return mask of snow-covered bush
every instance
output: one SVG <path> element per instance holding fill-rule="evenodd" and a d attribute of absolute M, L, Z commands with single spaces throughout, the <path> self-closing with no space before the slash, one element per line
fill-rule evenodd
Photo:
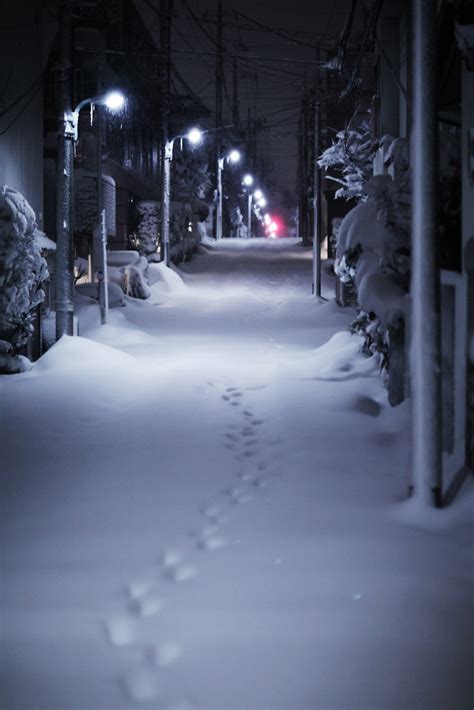
<path fill-rule="evenodd" d="M 336 134 L 336 140 L 333 145 L 324 151 L 318 161 L 318 165 L 326 170 L 332 169 L 341 173 L 341 177 L 327 175 L 327 178 L 341 185 L 334 195 L 338 198 L 364 200 L 364 186 L 373 173 L 373 160 L 379 144 L 371 138 L 370 126 L 364 121 L 360 126 L 342 131 Z"/>
<path fill-rule="evenodd" d="M 139 251 L 140 255 L 146 256 L 156 253 L 160 236 L 160 225 L 161 213 L 159 201 L 139 201 L 136 206 L 137 220 L 136 229 L 134 233 L 134 239 L 133 246 Z"/>
<path fill-rule="evenodd" d="M 37 227 L 35 213 L 24 197 L 16 191 L 4 185 L 0 193 L 0 335 L 1 347 L 0 372 L 20 371 L 25 368 L 25 359 L 17 357 L 22 348 L 26 345 L 33 330 L 33 323 L 37 306 L 44 300 L 44 292 L 40 286 L 48 277 L 47 265 L 36 242 L 39 231 Z"/>
<path fill-rule="evenodd" d="M 127 263 L 123 265 L 123 259 L 117 259 L 117 263 L 122 264 L 119 266 L 108 266 L 108 275 L 109 281 L 118 285 L 122 289 L 123 293 L 131 297 L 146 300 L 150 295 L 149 285 L 147 280 L 148 260 L 144 257 L 140 257 L 132 259 Z M 113 263 L 113 258 L 108 258 L 108 263 Z M 114 252 L 110 252 L 109 256 L 114 254 Z M 126 252 L 121 252 L 121 254 L 126 254 Z M 134 254 L 134 252 L 129 253 Z"/>
<path fill-rule="evenodd" d="M 391 333 L 402 332 L 407 309 L 410 272 L 410 200 L 409 171 L 406 144 L 403 140 L 385 136 L 381 139 L 379 152 L 386 173 L 372 176 L 362 184 L 358 203 L 343 219 L 338 233 L 335 270 L 341 280 L 346 283 L 352 281 L 356 287 L 359 310 L 352 327 L 354 331 L 364 336 L 364 352 L 371 354 L 376 351 L 382 354 L 382 366 L 386 371 L 390 366 Z"/>

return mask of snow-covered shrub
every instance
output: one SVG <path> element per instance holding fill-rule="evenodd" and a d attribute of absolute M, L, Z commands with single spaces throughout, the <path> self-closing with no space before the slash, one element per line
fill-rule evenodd
<path fill-rule="evenodd" d="M 387 338 L 387 331 L 382 327 L 380 322 L 376 315 L 372 312 L 368 313 L 358 307 L 356 318 L 351 324 L 351 332 L 361 335 L 364 339 L 361 351 L 367 356 L 371 356 L 377 353 L 381 354 L 380 366 L 383 373 L 388 370 L 389 354 L 389 346 Z"/>
<path fill-rule="evenodd" d="M 329 175 L 326 177 L 341 185 L 334 195 L 338 198 L 364 200 L 364 186 L 373 173 L 373 160 L 379 144 L 371 138 L 370 126 L 364 121 L 360 126 L 342 131 L 336 134 L 336 140 L 333 145 L 324 151 L 318 161 L 318 165 L 326 170 L 332 169 L 341 173 L 341 178 Z"/>
<path fill-rule="evenodd" d="M 159 201 L 139 201 L 136 206 L 137 218 L 137 222 L 134 234 L 135 240 L 133 244 L 134 248 L 138 250 L 140 255 L 147 256 L 156 252 L 158 247 L 160 236 L 160 225 L 161 213 Z"/>
<path fill-rule="evenodd" d="M 377 158 L 387 173 L 369 177 L 360 187 L 359 202 L 343 219 L 338 233 L 335 270 L 342 282 L 353 282 L 356 288 L 359 309 L 352 327 L 354 331 L 364 336 L 364 352 L 371 354 L 376 351 L 382 354 L 382 367 L 386 372 L 390 367 L 390 355 L 393 337 L 398 344 L 400 338 L 395 335 L 403 332 L 405 316 L 408 304 L 407 296 L 409 288 L 410 268 L 410 200 L 409 169 L 405 140 L 384 136 L 381 140 Z M 399 395 L 393 394 L 393 400 Z"/>
<path fill-rule="evenodd" d="M 334 271 L 339 277 L 342 283 L 348 283 L 355 280 L 358 259 L 361 253 L 361 248 L 359 244 L 355 248 L 347 249 L 338 260 L 337 258 L 334 265 Z"/>
<path fill-rule="evenodd" d="M 134 298 L 145 300 L 150 297 L 150 290 L 147 282 L 143 265 L 135 262 L 134 264 L 124 267 L 121 287 L 122 287 L 124 293 Z"/>
<path fill-rule="evenodd" d="M 47 266 L 36 243 L 39 231 L 37 227 L 35 213 L 24 197 L 13 189 L 4 186 L 0 193 L 0 341 L 2 341 L 2 360 L 0 364 L 0 371 L 17 371 L 24 369 L 25 364 L 24 359 L 15 358 L 26 344 L 33 330 L 33 323 L 37 306 L 44 300 L 44 293 L 40 285 L 48 278 Z M 14 370 L 14 362 L 19 369 Z"/>
<path fill-rule="evenodd" d="M 134 298 L 143 299 L 149 298 L 150 292 L 147 278 L 148 262 L 145 257 L 139 257 L 131 260 L 129 263 L 119 266 L 109 266 L 108 271 L 108 277 L 109 281 L 116 284 L 121 287 L 123 293 Z"/>

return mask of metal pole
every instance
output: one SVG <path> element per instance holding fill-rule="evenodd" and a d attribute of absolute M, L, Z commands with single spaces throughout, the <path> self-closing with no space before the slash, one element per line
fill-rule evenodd
<path fill-rule="evenodd" d="M 102 250 L 103 272 L 103 279 L 102 283 L 103 287 L 103 305 L 101 317 L 102 324 L 106 324 L 108 321 L 109 308 L 108 281 L 107 249 L 106 212 L 104 208 L 101 213 L 101 234 Z"/>
<path fill-rule="evenodd" d="M 314 131 L 314 150 L 313 173 L 313 269 L 312 294 L 321 297 L 321 175 L 319 166 L 317 160 L 321 151 L 321 121 L 320 104 L 316 100 L 314 118 L 315 122 Z"/>
<path fill-rule="evenodd" d="M 161 261 L 169 265 L 170 261 L 169 246 L 169 200 L 170 166 L 167 154 L 170 138 L 171 98 L 171 29 L 173 0 L 164 0 L 160 5 L 162 11 L 160 17 L 160 34 L 163 51 L 163 57 L 161 65 L 161 91 L 162 95 L 161 128 L 161 143 L 162 147 L 161 158 L 161 220 L 160 253 Z M 167 209 L 167 215 L 163 214 Z"/>
<path fill-rule="evenodd" d="M 222 240 L 222 223 L 223 217 L 222 210 L 223 212 L 222 197 L 222 172 L 224 164 L 224 158 L 219 158 L 217 162 L 217 203 L 216 226 L 216 240 Z"/>
<path fill-rule="evenodd" d="M 171 165 L 173 149 L 173 141 L 168 140 L 165 145 L 164 156 L 162 190 L 162 246 L 163 250 L 162 259 L 169 268 L 170 264 L 170 181 Z"/>
<path fill-rule="evenodd" d="M 72 69 L 71 62 L 71 1 L 64 3 L 61 20 L 61 39 L 59 70 L 59 101 L 56 179 L 56 240 L 57 244 L 56 255 L 56 337 L 57 341 L 63 334 L 73 335 L 74 325 L 74 260 L 72 196 L 73 190 L 74 148 L 77 127 L 72 109 L 71 88 Z"/>
<path fill-rule="evenodd" d="M 216 118 L 215 125 L 216 130 L 215 137 L 216 142 L 215 149 L 216 172 L 219 173 L 219 167 L 221 151 L 221 138 L 222 118 L 222 101 L 223 79 L 223 13 L 222 0 L 217 0 L 216 48 L 215 85 L 215 114 Z M 222 237 L 218 235 L 219 209 L 219 195 L 217 195 L 215 231 L 216 241 Z"/>
<path fill-rule="evenodd" d="M 412 217 L 411 342 L 412 463 L 412 470 L 414 494 L 424 505 L 437 506 L 441 503 L 442 485 L 441 408 L 440 303 L 437 203 L 438 197 L 438 169 L 436 82 L 436 4 L 431 0 L 413 0 L 413 71 L 412 100 L 413 108 L 412 141 L 413 170 L 412 195 L 413 213 Z"/>
<path fill-rule="evenodd" d="M 251 237 L 251 223 L 252 201 L 252 196 L 251 192 L 248 196 L 248 204 L 247 225 L 247 238 L 250 239 Z"/>

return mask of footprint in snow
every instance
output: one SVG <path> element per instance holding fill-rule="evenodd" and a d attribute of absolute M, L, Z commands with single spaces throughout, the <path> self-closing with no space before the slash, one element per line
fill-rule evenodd
<path fill-rule="evenodd" d="M 163 555 L 161 559 L 161 565 L 165 570 L 174 568 L 182 562 L 183 557 L 183 553 L 179 550 L 167 550 Z"/>
<path fill-rule="evenodd" d="M 165 574 L 168 579 L 174 582 L 184 582 L 189 581 L 195 578 L 198 574 L 198 570 L 196 566 L 189 564 L 182 564 L 175 566 L 168 569 Z"/>
<path fill-rule="evenodd" d="M 203 536 L 198 540 L 197 545 L 198 548 L 205 551 L 215 551 L 223 548 L 227 546 L 228 542 L 226 538 L 219 536 Z"/>
<path fill-rule="evenodd" d="M 236 406 L 240 406 L 240 402 L 238 401 L 233 400 L 231 403 L 231 406 L 238 407 Z"/>
<path fill-rule="evenodd" d="M 122 647 L 126 646 L 134 642 L 136 637 L 135 630 L 135 626 L 129 618 L 125 617 L 117 617 L 105 621 L 104 626 L 105 633 L 108 640 L 113 646 Z"/>
<path fill-rule="evenodd" d="M 140 702 L 154 700 L 157 698 L 159 689 L 156 669 L 145 667 L 135 667 L 125 674 L 121 680 L 121 684 L 128 698 L 133 701 Z"/>
<path fill-rule="evenodd" d="M 238 389 L 234 387 L 228 387 L 226 390 L 226 392 L 230 392 L 228 393 L 234 392 Z"/>
<path fill-rule="evenodd" d="M 252 438 L 254 439 L 247 439 L 245 443 L 246 448 L 247 447 L 256 445 L 258 443 L 258 439 L 256 438 Z"/>
<path fill-rule="evenodd" d="M 219 522 L 221 519 L 221 508 L 218 506 L 210 505 L 204 507 L 200 511 L 204 517 L 211 521 L 215 522 Z"/>
<path fill-rule="evenodd" d="M 235 398 L 238 397 L 242 397 L 242 393 L 238 391 L 234 391 L 231 396 Z"/>
<path fill-rule="evenodd" d="M 230 396 L 228 395 L 222 395 L 222 399 L 226 401 L 230 401 Z"/>
<path fill-rule="evenodd" d="M 165 668 L 172 665 L 182 656 L 183 652 L 182 645 L 175 641 L 165 641 L 160 643 L 154 644 L 146 649 L 145 656 L 146 660 L 154 666 L 158 668 Z"/>
<path fill-rule="evenodd" d="M 239 440 L 239 436 L 233 433 L 226 433 L 226 438 L 233 442 L 238 442 Z"/>
<path fill-rule="evenodd" d="M 225 495 L 229 497 L 230 502 L 233 504 L 238 504 L 246 502 L 252 499 L 249 495 L 247 491 L 241 488 L 232 488 L 225 491 Z"/>
<path fill-rule="evenodd" d="M 128 606 L 130 612 L 140 617 L 151 617 L 157 614 L 162 610 L 163 604 L 159 598 L 151 596 L 146 596 L 134 599 L 129 601 Z"/>
<path fill-rule="evenodd" d="M 254 480 L 254 476 L 250 473 L 244 472 L 239 472 L 238 477 L 242 482 L 246 483 L 250 483 Z"/>

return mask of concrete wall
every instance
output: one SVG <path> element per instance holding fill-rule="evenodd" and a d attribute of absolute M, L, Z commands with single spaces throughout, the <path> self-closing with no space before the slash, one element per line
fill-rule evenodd
<path fill-rule="evenodd" d="M 43 101 L 42 76 L 52 39 L 56 30 L 54 17 L 48 17 L 38 9 L 41 5 L 34 0 L 15 0 L 2 9 L 2 28 L 0 32 L 0 90 L 6 87 L 4 94 L 0 96 L 0 156 L 0 187 L 6 184 L 22 193 L 35 210 L 39 225 L 43 226 Z"/>

